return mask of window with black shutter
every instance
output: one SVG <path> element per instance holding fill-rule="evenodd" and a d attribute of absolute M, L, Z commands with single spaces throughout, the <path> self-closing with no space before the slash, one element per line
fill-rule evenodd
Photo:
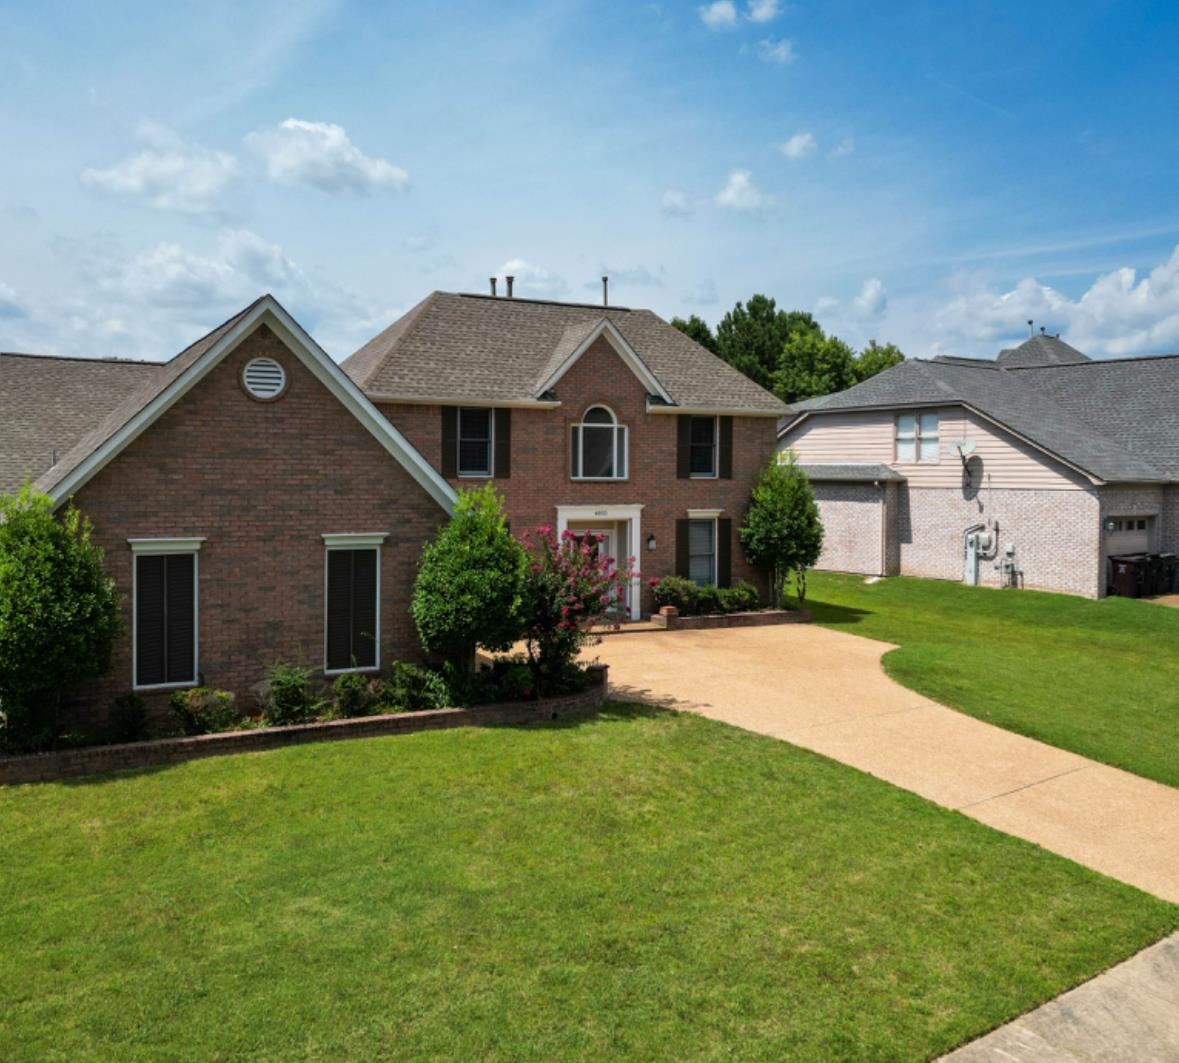
<path fill-rule="evenodd" d="M 494 435 L 493 426 L 495 422 L 494 410 L 486 408 L 460 407 L 457 413 L 457 475 L 465 477 L 490 477 L 493 472 Z"/>
<path fill-rule="evenodd" d="M 330 672 L 371 669 L 379 666 L 379 550 L 374 546 L 349 548 L 336 546 L 327 549 L 325 660 L 326 670 Z"/>
<path fill-rule="evenodd" d="M 197 552 L 172 553 L 145 551 L 134 555 L 134 686 L 138 688 L 190 685 L 197 682 Z"/>
<path fill-rule="evenodd" d="M 691 477 L 700 478 L 716 478 L 718 471 L 718 421 L 717 417 L 691 416 L 689 435 L 689 472 Z"/>

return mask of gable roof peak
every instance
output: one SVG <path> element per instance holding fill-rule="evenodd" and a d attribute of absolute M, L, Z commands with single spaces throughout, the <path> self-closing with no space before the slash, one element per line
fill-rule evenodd
<path fill-rule="evenodd" d="M 1001 350 L 996 361 L 1002 368 L 1013 368 L 1035 366 L 1049 366 L 1084 363 L 1091 361 L 1089 357 L 1056 336 L 1041 334 L 1032 336 L 1016 347 Z"/>

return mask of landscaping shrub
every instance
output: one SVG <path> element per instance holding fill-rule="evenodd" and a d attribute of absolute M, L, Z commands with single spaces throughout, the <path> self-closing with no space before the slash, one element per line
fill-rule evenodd
<path fill-rule="evenodd" d="M 722 612 L 720 590 L 716 585 L 707 584 L 697 587 L 696 612 L 700 615 L 716 614 Z"/>
<path fill-rule="evenodd" d="M 665 606 L 674 606 L 681 615 L 693 615 L 698 611 L 699 589 L 698 584 L 682 576 L 667 576 L 650 582 L 655 603 L 658 608 Z"/>
<path fill-rule="evenodd" d="M 776 608 L 782 606 L 785 580 L 788 575 L 794 576 L 796 593 L 800 604 L 806 599 L 806 571 L 818 560 L 823 540 L 823 530 L 809 480 L 798 465 L 792 451 L 787 453 L 784 461 L 772 460 L 761 474 L 755 486 L 740 534 L 740 540 L 750 565 L 768 571 L 770 579 L 770 604 Z"/>
<path fill-rule="evenodd" d="M 102 551 L 90 541 L 91 526 L 72 505 L 56 516 L 50 499 L 25 485 L 16 494 L 0 496 L 0 748 L 27 752 L 52 746 L 57 736 L 59 711 L 64 694 L 83 681 L 103 674 L 109 669 L 113 643 L 119 627 L 119 610 L 113 582 L 104 572 Z"/>
<path fill-rule="evenodd" d="M 410 607 L 425 651 L 461 668 L 471 670 L 477 644 L 494 651 L 508 649 L 519 637 L 521 629 L 521 596 L 525 554 L 507 528 L 500 499 L 491 483 L 478 490 L 461 492 L 453 517 L 424 549 Z"/>
<path fill-rule="evenodd" d="M 446 707 L 450 699 L 450 691 L 442 676 L 409 663 L 395 661 L 391 666 L 390 672 L 381 685 L 381 704 L 387 711 L 404 712 L 423 711 Z"/>
<path fill-rule="evenodd" d="M 327 700 L 314 695 L 310 684 L 316 670 L 278 662 L 270 668 L 264 681 L 255 689 L 265 722 L 271 725 L 284 725 L 308 722 L 318 716 L 327 706 Z"/>
<path fill-rule="evenodd" d="M 363 716 L 372 714 L 382 702 L 384 690 L 382 680 L 359 673 L 351 672 L 338 675 L 332 685 L 332 691 L 335 701 L 335 713 L 337 717 L 344 718 Z"/>
<path fill-rule="evenodd" d="M 745 581 L 740 581 L 728 588 L 721 588 L 718 594 L 721 611 L 725 613 L 755 611 L 759 605 L 759 596 L 756 587 Z"/>
<path fill-rule="evenodd" d="M 147 736 L 147 713 L 145 703 L 139 695 L 129 692 L 117 696 L 111 704 L 105 738 L 112 743 L 123 743 L 141 741 Z"/>
<path fill-rule="evenodd" d="M 241 716 L 235 704 L 234 695 L 230 692 L 203 687 L 174 691 L 169 702 L 171 710 L 176 714 L 186 735 L 197 735 L 232 730 L 241 722 Z"/>
<path fill-rule="evenodd" d="M 590 533 L 579 539 L 566 529 L 558 539 L 549 525 L 523 536 L 530 557 L 525 574 L 523 599 L 524 635 L 538 694 L 545 696 L 564 693 L 580 649 L 595 638 L 590 628 L 607 617 L 624 596 L 631 573 L 618 567 L 616 560 L 599 551 L 600 540 Z"/>

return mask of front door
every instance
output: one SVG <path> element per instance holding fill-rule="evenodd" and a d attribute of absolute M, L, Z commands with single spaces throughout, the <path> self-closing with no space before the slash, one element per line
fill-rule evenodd
<path fill-rule="evenodd" d="M 615 558 L 615 565 L 619 563 L 617 548 L 620 541 L 616 524 L 594 525 L 588 522 L 570 522 L 569 529 L 579 543 L 583 540 L 586 534 L 593 534 L 597 542 L 597 554 Z M 622 618 L 626 618 L 629 608 L 630 587 L 628 585 L 619 599 L 617 611 L 622 614 Z"/>

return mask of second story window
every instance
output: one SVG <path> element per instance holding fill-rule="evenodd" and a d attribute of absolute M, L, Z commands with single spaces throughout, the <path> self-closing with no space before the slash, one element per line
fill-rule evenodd
<path fill-rule="evenodd" d="M 611 409 L 603 406 L 595 406 L 587 410 L 581 423 L 573 425 L 571 431 L 571 474 L 574 479 L 620 480 L 627 478 L 627 427 L 619 424 Z"/>
<path fill-rule="evenodd" d="M 715 478 L 718 474 L 718 421 L 717 417 L 691 416 L 690 423 L 689 463 L 690 474 L 691 478 Z"/>
<path fill-rule="evenodd" d="M 472 477 L 487 477 L 493 474 L 493 445 L 494 421 L 492 409 L 460 407 L 457 413 L 457 471 L 459 476 Z"/>
<path fill-rule="evenodd" d="M 897 462 L 939 462 L 939 415 L 935 412 L 903 413 L 897 415 L 896 422 L 895 453 Z"/>

